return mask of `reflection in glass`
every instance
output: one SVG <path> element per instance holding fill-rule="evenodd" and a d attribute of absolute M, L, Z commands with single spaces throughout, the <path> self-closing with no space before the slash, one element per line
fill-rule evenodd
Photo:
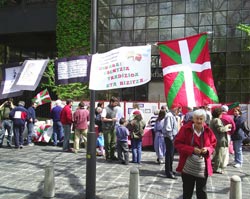
<path fill-rule="evenodd" d="M 121 19 L 119 18 L 115 18 L 117 19 L 110 19 L 110 30 L 120 30 L 121 28 Z"/>
<path fill-rule="evenodd" d="M 160 10 L 160 15 L 171 14 L 172 6 L 171 7 L 172 3 L 173 2 L 163 2 L 165 3 L 161 3 L 159 4 Z"/>
<path fill-rule="evenodd" d="M 172 28 L 172 39 L 183 38 L 184 36 L 184 28 Z"/>
<path fill-rule="evenodd" d="M 171 15 L 166 15 L 168 16 L 160 16 L 159 21 L 159 28 L 166 28 L 171 27 Z"/>
<path fill-rule="evenodd" d="M 133 15 L 134 10 L 133 9 L 133 5 L 128 5 L 130 6 L 123 6 L 122 9 L 122 17 L 132 17 Z"/>
<path fill-rule="evenodd" d="M 208 13 L 200 13 L 199 16 L 199 25 L 203 26 L 204 25 L 212 25 L 212 13 L 210 12 Z"/>
<path fill-rule="evenodd" d="M 134 26 L 133 22 L 133 18 L 122 18 L 122 29 L 125 30 L 132 30 L 133 28 L 133 24 Z"/>
<path fill-rule="evenodd" d="M 185 19 L 184 14 L 180 14 L 178 15 L 172 15 L 172 27 L 183 27 L 184 25 Z"/>
<path fill-rule="evenodd" d="M 185 24 L 185 26 L 198 26 L 198 19 L 199 17 L 198 16 L 200 15 L 196 14 L 186 14 L 185 21 L 186 19 Z"/>
<path fill-rule="evenodd" d="M 135 7 L 135 11 L 134 16 L 146 16 L 146 4 L 136 4 Z"/>
<path fill-rule="evenodd" d="M 134 41 L 137 42 L 145 42 L 145 37 L 146 33 L 145 35 L 145 30 L 135 30 L 134 33 Z"/>
<path fill-rule="evenodd" d="M 147 28 L 158 28 L 158 16 L 154 16 L 152 17 L 147 17 Z"/>
<path fill-rule="evenodd" d="M 158 4 L 156 3 L 151 3 L 153 4 L 148 4 L 147 7 L 147 15 L 150 16 L 154 15 L 158 15 Z"/>
<path fill-rule="evenodd" d="M 160 29 L 159 32 L 159 41 L 171 40 L 171 29 Z"/>
<path fill-rule="evenodd" d="M 145 17 L 136 17 L 134 18 L 135 22 L 134 25 L 134 29 L 145 29 Z"/>

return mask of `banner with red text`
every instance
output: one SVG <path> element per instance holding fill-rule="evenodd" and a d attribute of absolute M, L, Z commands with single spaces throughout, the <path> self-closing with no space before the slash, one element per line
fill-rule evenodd
<path fill-rule="evenodd" d="M 89 89 L 96 90 L 106 90 L 137 86 L 145 84 L 151 80 L 151 45 L 146 46 L 124 47 L 118 48 L 105 53 L 92 55 L 92 58 L 90 76 Z"/>

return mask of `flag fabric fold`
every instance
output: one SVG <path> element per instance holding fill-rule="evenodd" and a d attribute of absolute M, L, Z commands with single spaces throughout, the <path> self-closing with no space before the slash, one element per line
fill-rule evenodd
<path fill-rule="evenodd" d="M 37 103 L 38 106 L 41 105 L 48 103 L 52 102 L 51 101 L 51 98 L 47 89 L 44 90 L 40 92 L 34 97 L 32 101 Z"/>
<path fill-rule="evenodd" d="M 218 102 L 218 98 L 213 79 L 210 60 L 208 45 L 207 34 L 205 33 L 200 34 L 184 38 L 169 41 L 159 42 L 158 44 L 161 61 L 162 65 L 164 84 L 165 92 L 167 103 L 169 107 L 180 106 L 196 107 Z"/>

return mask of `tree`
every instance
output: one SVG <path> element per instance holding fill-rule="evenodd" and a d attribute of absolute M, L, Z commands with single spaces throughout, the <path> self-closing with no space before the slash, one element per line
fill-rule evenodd
<path fill-rule="evenodd" d="M 61 0 L 57 2 L 57 16 L 56 39 L 58 54 L 58 58 L 76 56 L 87 54 L 90 52 L 90 24 L 91 4 L 91 0 Z M 46 70 L 43 75 L 46 79 L 45 83 L 42 83 L 42 87 L 46 87 L 51 89 L 60 99 L 65 99 L 70 98 L 74 99 L 89 98 L 89 92 L 87 84 L 79 83 L 74 83 L 66 85 L 55 85 L 54 60 L 50 61 Z"/>

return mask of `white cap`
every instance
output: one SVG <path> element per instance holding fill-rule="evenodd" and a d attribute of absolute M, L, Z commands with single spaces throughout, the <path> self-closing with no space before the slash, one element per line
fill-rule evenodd
<path fill-rule="evenodd" d="M 227 105 L 222 105 L 221 109 L 222 109 L 223 112 L 228 112 L 228 108 L 229 109 Z"/>

